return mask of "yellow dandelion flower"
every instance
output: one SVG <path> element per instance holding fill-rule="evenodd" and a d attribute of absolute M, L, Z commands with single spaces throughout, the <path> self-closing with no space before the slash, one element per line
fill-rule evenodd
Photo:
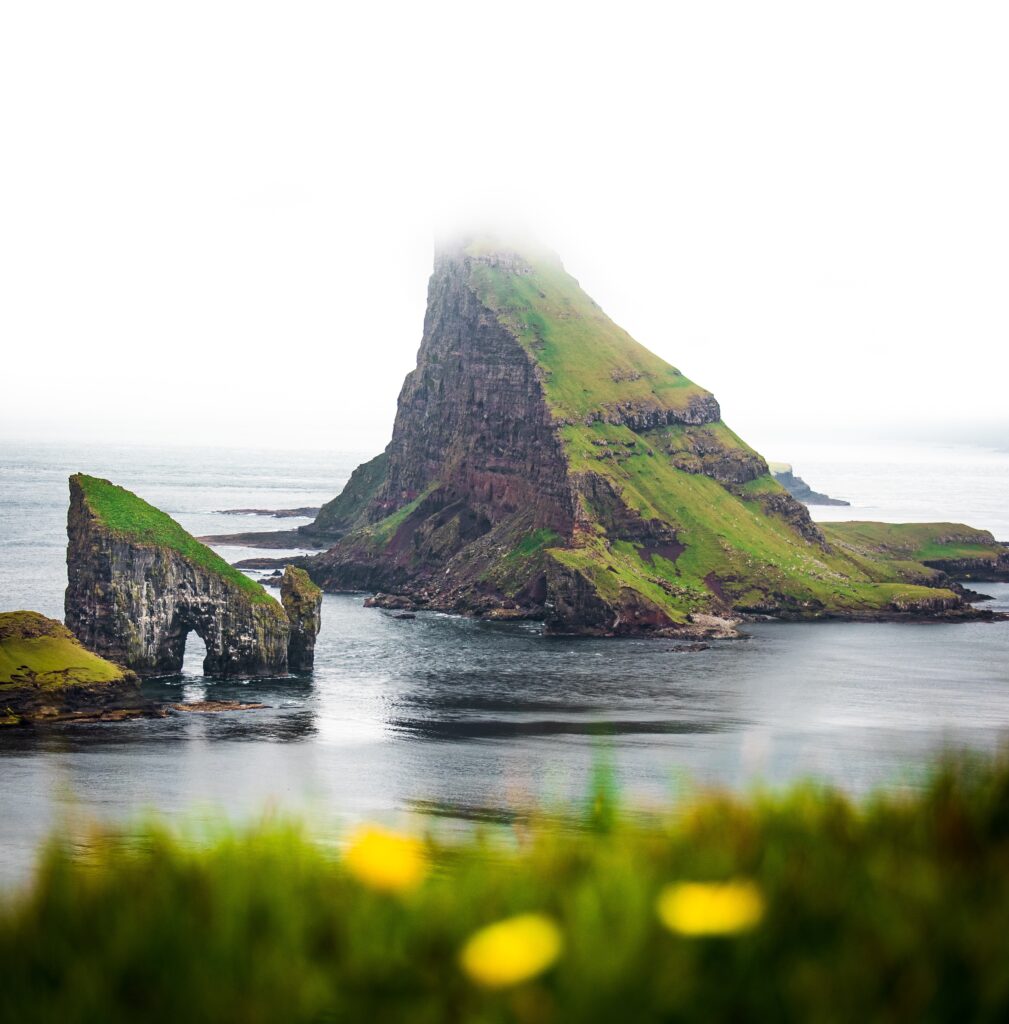
<path fill-rule="evenodd" d="M 488 988 L 501 988 L 515 985 L 535 977 L 551 966 L 559 956 L 563 943 L 561 932 L 553 920 L 542 914 L 530 913 L 509 918 L 483 928 L 472 935 L 463 948 L 460 959 L 463 968 L 473 981 Z"/>
<path fill-rule="evenodd" d="M 738 880 L 721 883 L 683 883 L 667 885 L 660 893 L 656 907 L 662 923 L 670 930 L 686 936 L 727 935 L 752 929 L 760 922 L 764 912 L 764 900 L 758 887 L 750 881 Z"/>
<path fill-rule="evenodd" d="M 404 892 L 416 888 L 426 875 L 428 866 L 423 844 L 418 838 L 389 831 L 376 826 L 369 825 L 358 829 L 353 835 L 344 856 L 344 862 L 349 871 L 361 882 L 375 889 L 394 892 Z"/>

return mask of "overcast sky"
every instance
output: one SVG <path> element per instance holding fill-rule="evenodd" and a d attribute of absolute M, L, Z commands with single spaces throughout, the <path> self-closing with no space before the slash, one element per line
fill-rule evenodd
<path fill-rule="evenodd" d="M 754 442 L 798 435 L 886 432 L 898 424 L 990 424 L 1005 418 L 1009 327 L 1009 7 L 1003 3 L 761 3 L 417 2 L 406 4 L 47 2 L 6 3 L 0 16 L 0 337 L 3 349 L 3 435 L 377 450 L 387 441 L 403 376 L 415 364 L 435 234 L 474 222 L 516 223 L 540 236 L 617 323 L 718 396 L 727 422 Z"/>

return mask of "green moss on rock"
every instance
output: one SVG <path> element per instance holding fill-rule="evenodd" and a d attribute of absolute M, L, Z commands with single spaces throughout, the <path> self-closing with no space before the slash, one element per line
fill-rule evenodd
<path fill-rule="evenodd" d="M 168 547 L 201 568 L 213 572 L 232 585 L 239 588 L 254 602 L 280 607 L 261 585 L 233 567 L 220 556 L 196 539 L 171 517 L 132 492 L 105 479 L 78 473 L 71 478 L 82 490 L 87 507 L 103 525 L 114 532 L 146 545 Z"/>
<path fill-rule="evenodd" d="M 123 682 L 132 676 L 120 667 L 85 649 L 62 623 L 32 611 L 0 612 L 0 691 L 30 686 L 53 690 L 94 684 Z"/>

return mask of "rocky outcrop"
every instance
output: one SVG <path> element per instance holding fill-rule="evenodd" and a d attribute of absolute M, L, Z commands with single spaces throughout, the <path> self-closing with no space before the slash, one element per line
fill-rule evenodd
<path fill-rule="evenodd" d="M 387 468 L 387 453 L 383 452 L 356 468 L 339 495 L 323 506 L 313 522 L 298 528 L 298 532 L 312 539 L 323 539 L 331 542 L 341 538 L 361 523 L 365 512 L 373 500 L 376 493 L 385 483 Z"/>
<path fill-rule="evenodd" d="M 793 468 L 789 465 L 784 463 L 769 463 L 770 468 L 775 480 L 779 483 L 797 500 L 806 505 L 839 506 L 849 507 L 851 502 L 841 499 L 836 499 L 815 491 L 800 477 L 794 474 Z"/>
<path fill-rule="evenodd" d="M 1005 550 L 994 558 L 972 557 L 931 558 L 923 560 L 923 564 L 944 574 L 953 580 L 969 582 L 1009 582 L 1009 550 Z"/>
<path fill-rule="evenodd" d="M 140 699 L 138 679 L 135 674 L 86 650 L 62 623 L 31 611 L 0 613 L 0 726 L 12 726 L 46 722 L 117 719 L 150 712 L 152 708 Z"/>
<path fill-rule="evenodd" d="M 445 246 L 436 254 L 417 365 L 403 384 L 391 442 L 384 453 L 357 469 L 343 491 L 302 532 L 335 542 L 328 551 L 300 562 L 323 589 L 380 592 L 375 603 L 388 608 L 430 608 L 498 618 L 540 617 L 552 633 L 723 635 L 742 612 L 793 617 L 961 614 L 964 598 L 921 563 L 850 549 L 846 539 L 828 537 L 799 502 L 771 477 L 765 460 L 724 425 L 715 397 L 643 347 L 606 317 L 550 252 L 484 237 Z M 902 607 L 894 607 L 894 583 L 901 583 Z"/>
<path fill-rule="evenodd" d="M 70 504 L 68 516 L 68 584 L 65 600 L 66 625 L 87 648 L 146 677 L 181 672 L 187 634 L 196 632 L 206 645 L 205 674 L 220 677 L 276 675 L 287 672 L 290 628 L 284 609 L 259 586 L 189 535 L 174 520 L 130 492 L 98 478 L 78 474 L 70 478 Z"/>
<path fill-rule="evenodd" d="M 321 626 L 322 591 L 311 580 L 306 571 L 288 564 L 280 583 L 281 602 L 290 624 L 290 634 L 288 644 L 288 669 L 293 672 L 309 671 L 313 668 L 316 638 Z"/>

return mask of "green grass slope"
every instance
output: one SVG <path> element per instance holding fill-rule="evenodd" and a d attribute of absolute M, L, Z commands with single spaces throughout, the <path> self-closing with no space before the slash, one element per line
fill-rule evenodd
<path fill-rule="evenodd" d="M 63 624 L 32 611 L 0 612 L 0 692 L 29 685 L 50 689 L 123 681 L 124 669 L 85 649 Z"/>
<path fill-rule="evenodd" d="M 529 263 L 532 273 L 521 273 L 487 264 L 474 264 L 470 283 L 480 298 L 498 314 L 542 366 L 546 393 L 557 417 L 581 420 L 612 405 L 631 403 L 684 411 L 693 399 L 712 396 L 631 337 L 628 333 L 613 322 L 551 255 L 524 247 L 519 255 Z M 492 250 L 494 243 L 476 241 L 466 249 L 471 256 Z"/>
<path fill-rule="evenodd" d="M 87 506 L 100 522 L 110 530 L 140 544 L 166 547 L 180 554 L 197 566 L 214 573 L 246 594 L 253 602 L 274 605 L 278 604 L 260 584 L 249 578 L 191 535 L 170 516 L 126 489 L 100 478 L 79 473 L 70 478 L 80 486 Z"/>
<path fill-rule="evenodd" d="M 685 551 L 674 561 L 642 554 L 635 544 L 613 543 L 597 520 L 596 533 L 551 553 L 561 564 L 577 569 L 611 600 L 626 587 L 661 606 L 677 622 L 724 599 L 736 609 L 782 610 L 793 614 L 868 613 L 939 600 L 957 601 L 953 592 L 922 586 L 933 574 L 921 565 L 894 565 L 902 560 L 870 551 L 848 534 L 815 544 L 791 520 L 768 510 L 763 500 L 786 492 L 770 475 L 761 457 L 720 420 L 705 424 L 675 423 L 642 430 L 611 421 L 621 409 L 660 409 L 682 413 L 710 394 L 641 345 L 610 320 L 554 258 L 533 248 L 522 248 L 523 273 L 507 265 L 474 263 L 470 285 L 502 322 L 511 328 L 542 370 L 544 391 L 558 419 L 571 472 L 605 476 L 629 508 L 674 527 Z M 952 557 L 950 543 L 935 543 L 927 552 L 934 557 Z M 927 550 L 922 545 L 903 554 L 904 563 L 920 562 Z M 471 256 L 493 251 L 493 242 L 475 242 L 466 250 Z"/>
<path fill-rule="evenodd" d="M 21 1024 L 318 1022 L 327 1021 L 487 1024 L 611 1024 L 615 1022 L 885 1022 L 1000 1021 L 1009 1016 L 1009 769 L 1004 763 L 947 767 L 920 789 L 856 803 L 836 792 L 810 786 L 744 799 L 702 794 L 673 814 L 625 818 L 605 788 L 588 796 L 585 813 L 519 817 L 513 828 L 464 840 L 361 832 L 343 852 L 316 840 L 305 828 L 272 820 L 238 831 L 171 832 L 155 823 L 120 834 L 96 831 L 87 843 L 55 841 L 41 860 L 30 888 L 0 903 L 0 1019 Z"/>

